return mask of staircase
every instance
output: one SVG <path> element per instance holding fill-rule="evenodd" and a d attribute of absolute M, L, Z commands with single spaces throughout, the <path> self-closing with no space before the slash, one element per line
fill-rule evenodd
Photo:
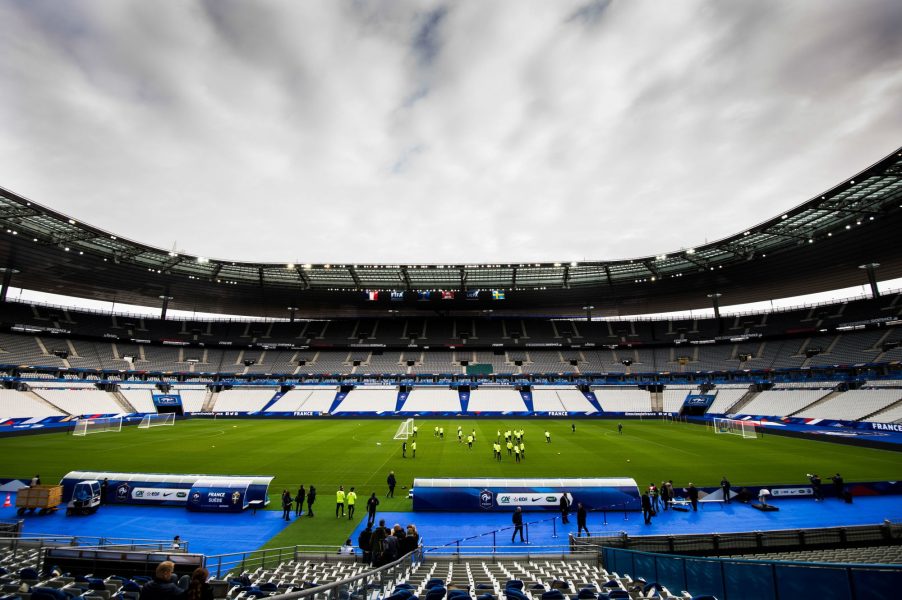
<path fill-rule="evenodd" d="M 760 392 L 749 391 L 740 398 L 736 403 L 724 410 L 724 414 L 740 414 L 742 408 L 748 404 L 758 396 Z"/>
<path fill-rule="evenodd" d="M 117 390 L 112 392 L 108 392 L 112 397 L 116 403 L 122 410 L 123 414 L 133 414 L 138 412 L 136 409 L 119 390 Z"/>
<path fill-rule="evenodd" d="M 216 402 L 218 398 L 218 392 L 213 392 L 212 390 L 208 390 L 207 394 L 204 399 L 201 409 L 201 412 L 213 412 Z"/>

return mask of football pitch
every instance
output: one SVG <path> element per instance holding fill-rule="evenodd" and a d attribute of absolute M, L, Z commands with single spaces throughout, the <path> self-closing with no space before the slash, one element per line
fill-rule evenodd
<path fill-rule="evenodd" d="M 623 420 L 623 434 L 618 434 L 615 420 L 465 419 L 417 419 L 418 430 L 416 458 L 409 447 L 406 459 L 401 457 L 401 442 L 392 439 L 402 419 L 359 419 L 275 420 L 198 419 L 178 421 L 174 427 L 124 428 L 121 433 L 100 433 L 77 438 L 60 432 L 0 439 L 1 477 L 28 479 L 37 472 L 45 483 L 55 482 L 70 470 L 87 470 L 189 474 L 274 475 L 270 492 L 270 510 L 279 510 L 279 495 L 284 488 L 294 494 L 300 484 L 317 486 L 316 519 L 297 519 L 268 545 L 341 543 L 352 528 L 346 520 L 334 518 L 336 487 L 355 487 L 359 497 L 357 517 L 363 518 L 366 499 L 374 491 L 380 499 L 380 511 L 410 511 L 407 489 L 417 477 L 633 477 L 641 486 L 671 478 L 678 488 L 692 482 L 699 486 L 716 486 L 725 474 L 737 490 L 746 484 L 807 483 L 806 473 L 819 473 L 824 480 L 839 471 L 847 482 L 902 479 L 902 461 L 898 452 L 769 435 L 756 439 L 716 434 L 703 426 L 654 420 Z M 525 457 L 519 464 L 504 451 L 501 463 L 493 459 L 491 444 L 497 431 L 524 429 Z M 388 471 L 395 471 L 398 482 L 395 499 L 385 498 Z M 465 437 L 474 429 L 477 435 L 473 448 L 468 450 Z M 434 437 L 434 426 L 444 427 L 444 440 Z M 457 443 L 457 425 L 462 426 L 464 443 Z M 544 440 L 544 430 L 551 432 L 551 444 Z"/>

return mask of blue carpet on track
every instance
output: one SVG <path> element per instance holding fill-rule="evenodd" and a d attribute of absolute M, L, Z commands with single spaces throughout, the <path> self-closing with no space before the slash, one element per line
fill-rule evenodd
<path fill-rule="evenodd" d="M 252 511 L 224 514 L 191 512 L 183 508 L 116 505 L 103 506 L 96 514 L 84 516 L 65 516 L 65 507 L 48 515 L 27 514 L 21 517 L 16 515 L 15 494 L 11 494 L 12 507 L 0 508 L 0 520 L 9 521 L 24 519 L 23 533 L 32 536 L 39 534 L 103 537 L 152 540 L 171 540 L 175 534 L 189 542 L 189 551 L 207 554 L 218 554 L 251 551 L 257 549 L 281 531 L 288 523 L 281 519 L 281 511 L 259 510 L 255 516 Z"/>
<path fill-rule="evenodd" d="M 277 511 L 246 512 L 235 514 L 197 513 L 176 508 L 109 505 L 90 516 L 66 517 L 64 509 L 48 515 L 24 515 L 24 533 L 162 540 L 168 540 L 177 534 L 190 543 L 189 551 L 210 554 L 241 552 L 258 549 L 288 525 Z M 780 512 L 763 513 L 743 504 L 719 505 L 701 505 L 699 512 L 660 511 L 651 525 L 645 526 L 640 513 L 590 513 L 588 523 L 590 533 L 597 535 L 615 535 L 622 531 L 632 535 L 646 535 L 732 532 L 878 524 L 885 520 L 902 521 L 902 496 L 859 497 L 850 505 L 831 498 L 821 503 L 806 499 L 773 500 Z M 569 532 L 576 533 L 575 514 L 566 526 L 544 513 L 527 513 L 529 544 L 510 547 L 511 513 L 481 513 L 385 512 L 377 515 L 389 525 L 415 523 L 427 547 L 448 545 L 457 546 L 456 541 L 468 537 L 459 545 L 466 548 L 500 546 L 507 546 L 504 551 L 539 551 L 541 546 L 566 546 Z M 18 519 L 12 494 L 12 507 L 0 508 L 0 520 L 9 521 Z M 365 512 L 362 519 L 348 524 L 353 542 L 365 525 Z M 505 528 L 493 537 L 491 532 Z"/>
<path fill-rule="evenodd" d="M 659 511 L 651 525 L 644 525 L 641 513 L 590 513 L 587 525 L 593 535 L 616 535 L 622 531 L 630 535 L 652 535 L 737 532 L 879 524 L 885 520 L 902 521 L 902 496 L 856 498 L 854 504 L 846 504 L 834 499 L 818 502 L 808 499 L 790 499 L 771 502 L 781 509 L 777 512 L 762 513 L 748 505 L 735 502 L 729 505 L 702 505 L 698 512 Z M 494 536 L 498 546 L 508 546 L 503 551 L 540 551 L 540 547 L 567 545 L 568 534 L 577 532 L 575 515 L 571 515 L 569 524 L 562 525 L 559 518 L 555 521 L 550 520 L 551 515 L 539 513 L 526 513 L 524 521 L 530 524 L 528 528 L 529 544 L 510 547 L 511 513 L 421 513 L 379 513 L 376 519 L 385 519 L 387 525 L 415 523 L 426 548 L 447 545 L 454 547 L 461 538 L 471 538 L 460 542 L 460 547 L 474 548 L 478 546 L 489 547 L 493 545 L 492 531 L 507 528 Z M 357 537 L 365 525 L 365 521 L 355 529 L 352 539 L 356 542 Z"/>

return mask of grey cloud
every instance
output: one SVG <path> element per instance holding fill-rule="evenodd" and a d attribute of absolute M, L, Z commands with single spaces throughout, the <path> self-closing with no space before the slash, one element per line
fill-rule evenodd
<path fill-rule="evenodd" d="M 0 5 L 0 184 L 89 223 L 147 243 L 219 258 L 313 262 L 468 262 L 616 258 L 670 251 L 728 235 L 797 204 L 896 148 L 902 138 L 902 53 L 900 4 L 894 0 L 761 2 L 556 2 L 402 1 L 153 3 L 37 0 Z"/>

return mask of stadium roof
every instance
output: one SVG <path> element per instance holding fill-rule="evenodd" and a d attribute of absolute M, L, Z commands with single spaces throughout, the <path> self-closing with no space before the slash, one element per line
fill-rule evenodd
<path fill-rule="evenodd" d="M 875 263 L 881 280 L 902 275 L 902 147 L 875 164 L 795 208 L 715 242 L 658 255 L 623 260 L 538 263 L 433 264 L 321 264 L 255 263 L 190 256 L 131 241 L 75 220 L 0 187 L 0 264 L 4 268 L 5 284 L 33 290 L 129 304 L 160 305 L 164 297 L 174 309 L 274 317 L 287 316 L 289 307 L 296 307 L 300 317 L 421 310 L 527 312 L 538 314 L 579 314 L 589 305 L 599 314 L 631 314 L 695 308 L 709 305 L 708 294 L 723 294 L 722 303 L 738 304 L 840 288 L 868 282 L 860 266 Z M 419 301 L 417 291 L 455 291 L 455 299 Z M 374 302 L 367 291 L 405 291 L 404 301 L 392 302 L 383 294 Z M 467 290 L 486 290 L 477 300 L 466 300 Z M 673 224 L 691 231 L 693 214 L 687 211 L 684 224 Z M 494 300 L 490 290 L 504 291 L 504 301 Z"/>

